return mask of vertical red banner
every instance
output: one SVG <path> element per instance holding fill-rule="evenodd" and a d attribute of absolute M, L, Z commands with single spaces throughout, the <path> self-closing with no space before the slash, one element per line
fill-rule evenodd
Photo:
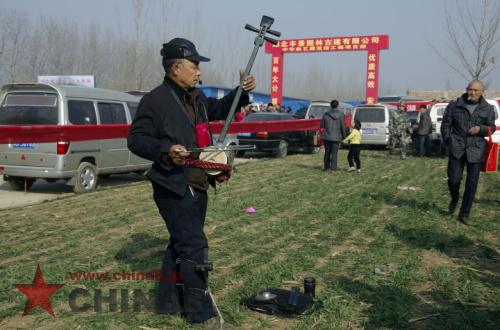
<path fill-rule="evenodd" d="M 367 64 L 366 90 L 365 101 L 366 104 L 374 104 L 378 102 L 378 87 L 379 65 L 379 49 L 368 49 Z"/>
<path fill-rule="evenodd" d="M 278 50 L 272 53 L 271 79 L 271 91 L 270 95 L 271 99 L 271 103 L 278 104 L 282 105 L 283 75 L 283 61 L 284 57 L 282 52 L 278 48 Z"/>

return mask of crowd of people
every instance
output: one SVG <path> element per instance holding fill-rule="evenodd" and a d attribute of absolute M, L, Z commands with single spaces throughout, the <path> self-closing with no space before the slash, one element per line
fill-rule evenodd
<path fill-rule="evenodd" d="M 477 188 L 481 167 L 486 155 L 486 142 L 484 138 L 496 131 L 494 108 L 483 98 L 484 88 L 483 83 L 478 80 L 472 80 L 468 85 L 464 94 L 456 100 L 450 103 L 445 110 L 441 125 L 442 141 L 445 146 L 448 159 L 447 172 L 448 176 L 447 180 L 451 200 L 448 206 L 448 211 L 450 215 L 454 214 L 459 202 L 460 196 L 459 191 L 465 168 L 467 175 L 462 201 L 457 220 L 466 225 L 473 225 L 469 217 Z M 391 158 L 395 148 L 399 145 L 401 161 L 407 159 L 407 146 L 411 141 L 415 156 L 419 158 L 431 156 L 430 136 L 432 129 L 432 122 L 426 105 L 421 105 L 418 123 L 411 125 L 404 102 L 399 102 L 397 110 L 392 113 L 389 120 L 389 141 L 387 158 Z M 349 165 L 348 172 L 361 171 L 360 152 L 362 148 L 362 136 L 359 132 L 362 124 L 355 119 L 351 134 L 346 137 L 345 119 L 342 113 L 338 111 L 338 101 L 334 100 L 330 103 L 332 109 L 324 114 L 320 126 L 323 131 L 322 136 L 325 151 L 324 160 L 324 170 L 334 174 L 337 170 L 337 154 L 340 142 L 350 142 L 350 149 L 347 157 Z"/>

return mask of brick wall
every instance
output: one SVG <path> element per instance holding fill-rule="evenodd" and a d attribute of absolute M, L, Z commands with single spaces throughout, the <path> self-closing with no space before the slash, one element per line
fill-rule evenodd
<path fill-rule="evenodd" d="M 441 98 L 449 98 L 453 99 L 458 97 L 465 93 L 465 90 L 461 90 L 439 91 L 418 91 L 410 90 L 407 92 L 408 96 L 417 97 L 423 98 L 425 100 L 429 100 Z M 484 96 L 487 98 L 500 98 L 500 90 L 486 90 Z"/>

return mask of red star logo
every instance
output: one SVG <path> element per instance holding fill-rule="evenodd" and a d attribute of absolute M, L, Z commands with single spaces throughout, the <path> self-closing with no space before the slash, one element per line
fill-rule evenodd
<path fill-rule="evenodd" d="M 53 316 L 55 317 L 51 303 L 50 296 L 66 284 L 45 284 L 41 270 L 39 264 L 38 266 L 32 284 L 12 284 L 29 298 L 25 306 L 23 316 L 27 314 L 37 306 L 40 306 Z"/>

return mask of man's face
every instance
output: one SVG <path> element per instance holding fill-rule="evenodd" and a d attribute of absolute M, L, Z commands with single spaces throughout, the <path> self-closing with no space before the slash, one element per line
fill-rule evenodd
<path fill-rule="evenodd" d="M 421 108 L 420 109 L 420 113 L 422 113 L 422 114 L 426 112 L 427 110 L 427 109 L 423 107 Z"/>
<path fill-rule="evenodd" d="M 182 87 L 187 90 L 191 88 L 195 87 L 198 82 L 201 75 L 201 71 L 199 68 L 199 62 L 191 61 L 192 60 L 183 59 L 180 63 L 176 64 L 174 70 L 175 75 L 174 80 Z"/>
<path fill-rule="evenodd" d="M 399 105 L 398 107 L 398 111 L 401 112 L 405 110 L 405 106 L 403 105 Z"/>
<path fill-rule="evenodd" d="M 473 82 L 469 84 L 466 90 L 469 101 L 473 102 L 477 102 L 482 94 L 484 93 L 484 89 L 481 83 L 477 82 Z"/>

